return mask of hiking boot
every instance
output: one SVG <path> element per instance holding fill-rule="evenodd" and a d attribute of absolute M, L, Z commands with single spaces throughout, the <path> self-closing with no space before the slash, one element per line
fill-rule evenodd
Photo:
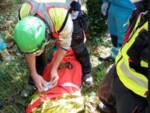
<path fill-rule="evenodd" d="M 89 74 L 85 74 L 84 77 L 84 81 L 83 82 L 84 86 L 88 87 L 88 88 L 92 86 L 93 84 L 93 78 L 91 74 L 92 73 L 87 73 Z"/>

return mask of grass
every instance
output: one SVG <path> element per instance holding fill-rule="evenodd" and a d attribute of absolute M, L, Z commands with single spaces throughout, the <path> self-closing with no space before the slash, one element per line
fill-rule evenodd
<path fill-rule="evenodd" d="M 28 98 L 32 91 L 32 87 L 28 85 L 27 79 L 29 75 L 29 73 L 25 64 L 25 61 L 18 57 L 14 61 L 7 63 L 9 62 L 1 62 L 0 65 L 0 99 L 1 106 L 0 111 L 0 113 L 23 113 L 24 106 L 26 105 Z"/>

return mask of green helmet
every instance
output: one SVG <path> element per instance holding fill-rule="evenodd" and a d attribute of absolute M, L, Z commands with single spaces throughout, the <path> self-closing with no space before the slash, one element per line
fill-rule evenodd
<path fill-rule="evenodd" d="M 32 53 L 40 49 L 45 41 L 45 40 L 46 25 L 45 24 L 40 18 L 32 16 L 27 16 L 29 17 L 26 17 L 21 20 L 17 23 L 15 27 L 14 38 L 15 41 L 20 50 L 25 53 Z"/>

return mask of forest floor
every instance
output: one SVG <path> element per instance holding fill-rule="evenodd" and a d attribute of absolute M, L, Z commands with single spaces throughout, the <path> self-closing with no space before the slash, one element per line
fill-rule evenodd
<path fill-rule="evenodd" d="M 7 48 L 9 52 L 13 57 L 13 58 L 10 62 L 4 61 L 1 58 L 0 63 L 0 113 L 25 113 L 25 107 L 29 101 L 30 96 L 33 94 L 34 88 L 34 87 L 28 84 L 28 80 L 29 74 L 23 55 L 20 54 L 13 40 L 13 33 L 14 27 L 16 23 L 18 20 L 18 10 L 20 5 L 9 5 L 5 6 L 4 4 L 0 6 L 0 33 L 7 44 Z M 105 75 L 106 71 L 108 67 L 112 62 L 106 61 L 100 61 L 98 60 L 99 56 L 105 56 L 109 54 L 111 43 L 110 39 L 107 33 L 103 33 L 104 35 L 98 37 L 102 40 L 98 40 L 96 44 L 87 40 L 87 46 L 90 54 L 90 58 L 92 66 L 92 74 L 94 78 L 94 85 L 92 89 L 84 88 L 83 88 L 82 92 L 84 96 L 87 96 L 97 98 L 97 91 L 99 83 L 103 78 Z M 96 101 L 95 99 L 95 102 L 97 105 Z"/>

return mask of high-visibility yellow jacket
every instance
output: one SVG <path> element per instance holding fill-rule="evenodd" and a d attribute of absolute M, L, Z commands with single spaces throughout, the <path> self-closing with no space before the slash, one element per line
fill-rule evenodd
<path fill-rule="evenodd" d="M 59 39 L 61 47 L 65 49 L 68 49 L 70 47 L 71 43 L 71 38 L 73 29 L 73 25 L 71 17 L 68 10 L 69 10 L 69 3 L 68 5 L 67 0 L 27 0 L 21 7 L 19 13 L 19 15 L 20 19 L 21 19 L 30 15 L 32 16 L 36 16 L 36 15 L 40 17 L 47 25 L 47 26 L 49 29 L 50 34 L 54 37 Z"/>
<path fill-rule="evenodd" d="M 147 76 L 145 73 L 141 73 L 131 66 L 131 64 L 135 64 L 139 66 L 136 67 L 143 69 L 148 70 L 148 64 L 147 60 L 149 59 L 140 59 L 140 57 L 143 53 L 144 50 L 147 50 L 148 46 L 148 41 L 147 43 L 148 37 L 148 22 L 147 13 L 141 13 L 138 17 L 136 21 L 136 23 L 131 33 L 130 33 L 128 41 L 124 44 L 115 60 L 116 68 L 118 76 L 120 80 L 124 85 L 127 88 L 136 94 L 143 97 L 146 97 L 146 94 L 148 90 L 148 81 Z M 135 63 L 131 62 L 131 58 L 134 61 L 135 58 Z M 138 47 L 140 48 L 137 48 Z"/>

